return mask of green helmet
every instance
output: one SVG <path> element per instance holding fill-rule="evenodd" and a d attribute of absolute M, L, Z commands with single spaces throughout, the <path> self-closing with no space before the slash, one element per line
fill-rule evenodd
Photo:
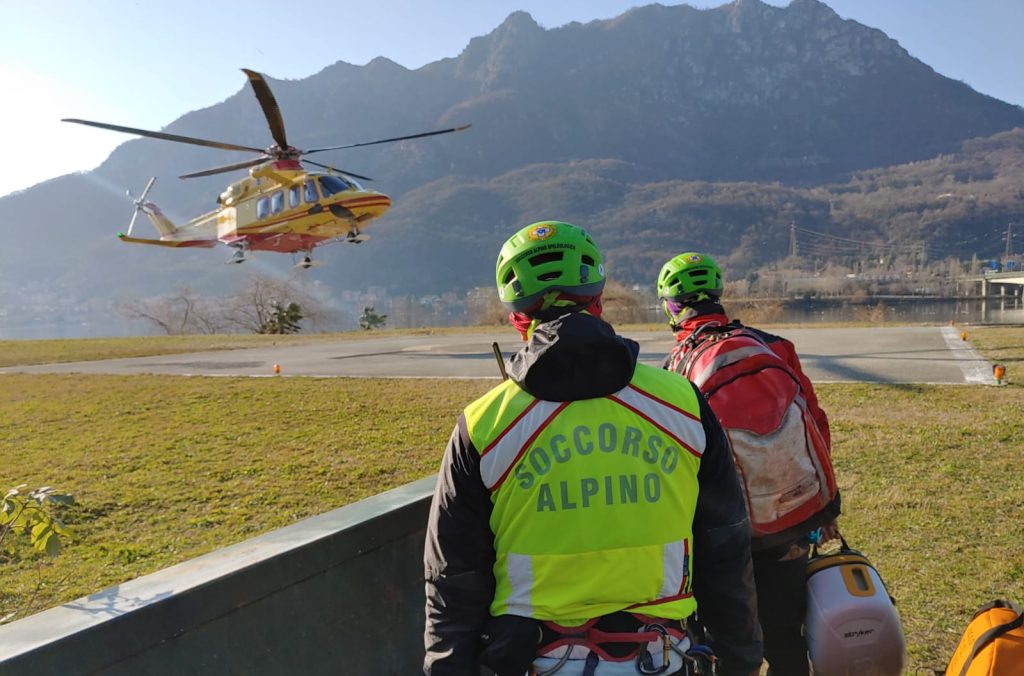
<path fill-rule="evenodd" d="M 559 221 L 541 221 L 523 228 L 505 242 L 500 251 L 496 266 L 496 280 L 500 300 L 510 309 L 521 312 L 537 311 L 549 291 L 560 291 L 583 297 L 596 296 L 602 292 L 605 278 L 602 253 L 588 233 L 577 226 Z"/>
<path fill-rule="evenodd" d="M 664 264 L 658 276 L 657 287 L 658 297 L 664 300 L 671 300 L 684 304 L 720 297 L 724 287 L 723 278 L 721 270 L 713 259 L 703 254 L 692 252 L 687 252 L 674 257 Z"/>

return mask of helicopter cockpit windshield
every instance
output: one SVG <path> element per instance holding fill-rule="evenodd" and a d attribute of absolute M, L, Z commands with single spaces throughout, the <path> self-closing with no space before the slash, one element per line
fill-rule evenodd
<path fill-rule="evenodd" d="M 323 196 L 327 197 L 336 193 L 340 192 L 356 190 L 357 191 L 364 191 L 363 187 L 351 178 L 334 175 L 323 175 L 318 178 Z"/>

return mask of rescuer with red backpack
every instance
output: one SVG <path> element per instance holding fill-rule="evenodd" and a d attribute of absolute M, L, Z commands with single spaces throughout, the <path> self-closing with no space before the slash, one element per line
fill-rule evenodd
<path fill-rule="evenodd" d="M 829 419 L 818 403 L 812 384 L 803 372 L 793 344 L 787 339 L 731 321 L 719 301 L 724 287 L 721 270 L 711 257 L 690 251 L 674 257 L 662 266 L 656 287 L 677 342 L 662 366 L 688 378 L 703 392 L 729 438 L 747 502 L 751 525 L 751 544 L 760 619 L 770 676 L 805 676 L 809 673 L 806 641 L 801 631 L 806 609 L 805 566 L 809 541 L 833 539 L 838 532 L 835 521 L 840 511 L 840 499 L 831 463 Z"/>

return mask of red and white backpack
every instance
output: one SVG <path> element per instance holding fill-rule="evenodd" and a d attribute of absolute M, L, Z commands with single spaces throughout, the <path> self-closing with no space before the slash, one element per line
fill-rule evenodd
<path fill-rule="evenodd" d="M 692 381 L 704 394 L 727 434 L 747 501 L 753 536 L 768 544 L 799 536 L 809 530 L 807 522 L 820 513 L 836 498 L 837 490 L 829 447 L 808 408 L 799 377 L 788 364 L 753 331 L 737 323 L 722 326 L 706 325 L 689 337 L 684 347 L 673 354 L 669 366 Z"/>

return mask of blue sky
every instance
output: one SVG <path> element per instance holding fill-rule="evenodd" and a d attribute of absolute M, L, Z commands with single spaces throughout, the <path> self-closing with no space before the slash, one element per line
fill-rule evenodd
<path fill-rule="evenodd" d="M 61 117 L 76 117 L 157 130 L 189 111 L 213 105 L 239 90 L 246 82 L 239 68 L 248 67 L 278 78 L 303 78 L 339 60 L 361 65 L 381 54 L 411 69 L 460 52 L 471 38 L 489 32 L 514 10 L 525 9 L 544 27 L 616 16 L 643 0 L 377 0 L 327 3 L 233 2 L 186 0 L 51 0 L 45 3 L 0 1 L 0 129 L 4 135 L 5 159 L 0 165 L 0 196 L 53 177 L 94 168 L 118 145 L 133 137 L 58 122 Z M 827 0 L 840 15 L 880 29 L 941 74 L 964 81 L 978 91 L 1024 106 L 1024 40 L 1024 0 Z M 723 4 L 720 0 L 691 0 L 688 4 L 704 8 Z M 787 0 L 769 0 L 772 5 L 787 5 Z"/>

